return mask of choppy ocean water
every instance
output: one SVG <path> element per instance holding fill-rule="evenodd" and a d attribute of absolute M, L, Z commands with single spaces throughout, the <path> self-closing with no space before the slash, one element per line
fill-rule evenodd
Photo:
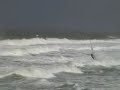
<path fill-rule="evenodd" d="M 86 55 L 91 53 L 91 51 L 90 40 L 75 40 L 65 39 L 49 38 L 45 39 L 41 38 L 33 38 L 29 39 L 18 39 L 8 40 L 10 39 L 0 41 L 0 90 L 119 90 L 120 86 L 120 39 L 98 40 L 91 40 L 92 44 L 93 45 L 96 58 L 96 60 L 93 60 L 90 55 Z"/>

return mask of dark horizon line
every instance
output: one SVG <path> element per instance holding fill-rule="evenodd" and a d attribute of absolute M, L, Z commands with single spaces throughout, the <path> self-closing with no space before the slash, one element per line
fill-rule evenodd
<path fill-rule="evenodd" d="M 37 37 L 44 38 L 61 38 L 76 39 L 107 39 L 117 37 L 115 38 L 120 38 L 120 32 L 118 33 L 104 32 L 100 33 L 96 32 L 90 32 L 76 31 L 72 31 L 66 32 L 68 31 L 64 32 L 52 31 L 53 32 L 49 31 L 43 31 L 37 30 L 37 31 L 32 29 L 32 31 L 28 30 L 24 29 L 26 30 L 22 30 L 18 29 L 20 30 L 13 29 L 9 30 L 11 29 L 7 29 L 5 30 L 1 30 L 0 35 L 0 39 L 16 39 L 29 38 L 33 38 Z M 111 36 L 113 37 L 108 37 Z"/>
<path fill-rule="evenodd" d="M 82 32 L 80 33 L 120 33 L 120 31 L 115 32 L 113 31 L 92 31 L 90 27 L 90 29 L 86 27 L 87 28 L 79 28 L 69 27 L 61 26 L 63 27 L 59 26 L 60 27 L 56 26 L 44 26 L 42 25 L 37 27 L 35 26 L 31 26 L 21 27 L 13 26 L 9 27 L 11 26 L 7 27 L 0 27 L 0 32 L 15 32 L 13 31 L 18 32 L 48 32 L 55 33 L 53 32 L 63 33 L 67 33 L 71 32 L 75 33 L 79 32 L 78 33 Z M 96 30 L 98 30 L 97 28 Z"/>

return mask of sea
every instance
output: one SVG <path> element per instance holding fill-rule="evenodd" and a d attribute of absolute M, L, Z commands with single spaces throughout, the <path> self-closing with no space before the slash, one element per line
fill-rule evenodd
<path fill-rule="evenodd" d="M 56 38 L 46 38 L 35 37 L 31 38 L 13 39 L 8 39 L 0 40 L 0 90 L 120 90 L 120 40 L 119 38 L 101 39 L 84 39 L 86 40 L 78 39 Z M 90 56 L 91 52 L 91 46 L 92 44 L 94 55 L 95 55 L 95 59 L 94 59 Z"/>

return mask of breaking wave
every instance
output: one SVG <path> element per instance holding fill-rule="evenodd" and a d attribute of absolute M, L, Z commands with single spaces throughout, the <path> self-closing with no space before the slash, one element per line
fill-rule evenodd
<path fill-rule="evenodd" d="M 113 70 L 113 72 L 117 72 L 117 73 L 120 72 L 119 70 L 120 70 L 120 67 L 119 53 L 118 53 L 120 49 L 120 39 L 116 39 L 113 41 L 113 40 L 91 40 L 94 46 L 95 54 L 97 58 L 97 60 L 94 60 L 89 55 L 85 55 L 80 52 L 89 53 L 91 51 L 90 44 L 89 40 L 70 40 L 70 39 L 57 39 L 57 38 L 48 38 L 48 39 L 42 39 L 43 38 L 21 39 L 18 40 L 16 39 L 16 40 L 2 40 L 0 41 L 0 56 L 13 56 L 12 58 L 11 57 L 9 57 L 10 58 L 10 60 L 6 60 L 7 61 L 7 63 L 9 63 L 10 62 L 11 65 L 11 62 L 12 62 L 12 66 L 15 66 L 14 68 L 16 68 L 17 65 L 15 65 L 16 63 L 14 62 L 13 58 L 14 58 L 14 56 L 21 56 L 20 58 L 19 57 L 15 57 L 16 61 L 19 59 L 20 62 L 26 63 L 24 62 L 20 59 L 21 57 L 25 59 L 24 61 L 26 61 L 27 63 L 31 63 L 30 61 L 32 60 L 32 63 L 33 65 L 27 67 L 25 67 L 21 65 L 21 67 L 18 69 L 17 70 L 14 70 L 11 73 L 5 74 L 0 76 L 2 79 L 3 77 L 8 77 L 8 76 L 16 76 L 17 75 L 17 78 L 18 76 L 21 76 L 21 77 L 35 77 L 35 78 L 52 78 L 56 76 L 56 73 L 60 73 L 60 72 L 79 73 L 79 74 L 84 74 L 84 73 L 105 73 L 107 71 Z M 34 57 L 33 58 L 30 57 L 30 58 L 27 57 L 27 55 L 37 55 Z M 22 56 L 26 56 L 26 57 L 22 57 Z M 8 64 L 5 64 L 5 65 L 8 65 Z M 36 63 L 38 64 L 36 65 Z M 58 56 L 61 56 L 61 57 Z"/>
<path fill-rule="evenodd" d="M 98 75 L 105 74 L 120 74 L 120 61 L 119 63 L 114 61 L 113 63 L 113 61 L 108 63 L 107 61 L 96 61 L 90 62 L 92 61 L 88 61 L 86 62 L 74 62 L 60 63 L 48 64 L 44 65 L 46 64 L 41 64 L 40 67 L 35 67 L 33 66 L 21 68 L 10 73 L 3 75 L 0 76 L 0 78 L 13 77 L 14 75 L 16 80 L 16 78 L 18 79 L 25 78 L 23 77 L 34 78 L 52 78 L 56 77 L 56 74 L 62 72 L 70 73 L 81 74 L 100 74 Z"/>
<path fill-rule="evenodd" d="M 10 47 L 6 48 L 8 47 L 2 48 L 1 47 L 0 51 L 1 49 L 0 56 L 17 56 L 30 55 L 35 54 L 46 53 L 52 51 L 59 51 L 60 47 L 57 47 L 59 46 L 48 48 L 50 47 L 43 47 L 45 46 L 41 47 L 43 46 L 38 46 L 34 47 L 30 46 L 32 47 Z"/>
<path fill-rule="evenodd" d="M 8 74 L 0 76 L 2 77 L 0 78 L 7 77 L 12 75 L 16 75 L 24 77 L 31 77 L 35 78 L 33 77 L 38 78 L 51 78 L 55 77 L 55 74 L 61 72 L 77 73 L 83 73 L 79 70 L 81 69 L 76 68 L 78 67 L 73 66 L 69 63 L 65 64 L 55 64 L 53 67 L 53 64 L 50 68 L 49 65 L 46 69 L 43 64 L 43 67 L 40 68 L 36 67 L 28 67 L 14 71 Z"/>
<path fill-rule="evenodd" d="M 69 39 L 63 38 L 65 39 L 51 38 L 46 38 L 48 39 L 40 38 L 33 38 L 29 39 L 15 39 L 11 40 L 11 39 L 6 40 L 2 40 L 0 41 L 0 45 L 12 45 L 19 46 L 32 45 L 47 44 L 57 44 L 55 43 L 61 44 L 65 44 L 66 43 L 71 44 L 75 43 L 76 45 L 76 43 L 81 44 L 89 44 L 89 40 L 75 40 Z M 106 40 L 97 40 L 95 39 L 91 41 L 94 43 L 120 43 L 120 39 L 116 39 L 113 41 L 112 39 Z"/>
<path fill-rule="evenodd" d="M 64 39 L 50 38 L 46 39 L 40 38 L 33 38 L 31 39 L 20 39 L 16 40 L 18 39 L 12 40 L 1 40 L 0 43 L 0 56 L 17 56 L 30 55 L 34 54 L 47 53 L 52 51 L 69 50 L 90 50 L 89 40 L 76 40 Z M 114 41 L 112 40 L 92 40 L 93 45 L 94 44 L 99 44 L 93 48 L 95 49 L 93 50 L 105 50 L 120 49 L 120 45 L 118 45 L 120 42 L 120 39 L 115 39 Z M 111 44 L 107 46 L 98 46 L 102 44 L 102 43 L 107 44 Z M 112 44 L 113 44 L 118 44 L 113 46 L 112 46 Z M 71 45 L 71 47 L 68 47 L 68 45 Z M 77 46 L 74 46 L 75 45 Z"/>

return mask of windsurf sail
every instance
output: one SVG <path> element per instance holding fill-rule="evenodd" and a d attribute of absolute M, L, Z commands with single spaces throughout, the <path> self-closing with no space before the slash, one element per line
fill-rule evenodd
<path fill-rule="evenodd" d="M 92 45 L 91 40 L 90 40 L 91 52 L 93 54 L 94 54 L 94 50 Z"/>
<path fill-rule="evenodd" d="M 95 54 L 91 40 L 90 39 L 90 43 L 91 53 L 88 54 L 86 53 L 81 52 L 81 54 L 92 56 L 90 57 L 95 60 L 96 58 Z"/>
<path fill-rule="evenodd" d="M 90 54 L 92 58 L 92 59 L 96 59 L 96 57 L 94 51 L 93 46 L 91 42 L 91 41 L 90 39 L 91 50 L 91 54 Z"/>

